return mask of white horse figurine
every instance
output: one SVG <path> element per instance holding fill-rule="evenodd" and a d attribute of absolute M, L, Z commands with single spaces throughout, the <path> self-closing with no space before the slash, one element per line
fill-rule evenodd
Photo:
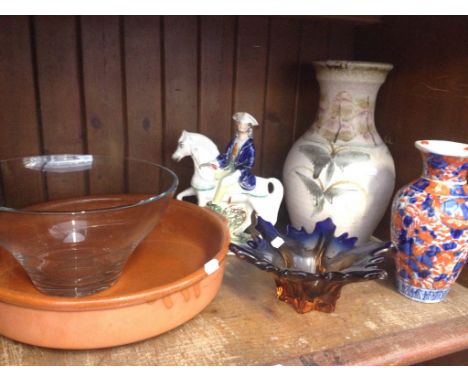
<path fill-rule="evenodd" d="M 202 164 L 213 161 L 219 154 L 217 146 L 207 137 L 201 134 L 183 131 L 178 141 L 178 146 L 172 156 L 172 160 L 179 161 L 188 156 L 192 158 L 194 166 L 194 173 L 191 180 L 191 186 L 177 195 L 176 198 L 181 201 L 184 197 L 192 196 L 196 196 L 199 206 L 204 207 L 208 202 L 212 201 L 217 187 L 218 181 L 215 176 L 217 170 L 209 166 L 201 166 Z M 256 176 L 256 187 L 250 191 L 243 190 L 237 183 L 229 189 L 223 200 L 224 206 L 242 208 L 245 212 L 245 219 L 239 226 L 235 227 L 233 234 L 238 235 L 251 225 L 251 214 L 253 210 L 264 219 L 274 224 L 276 223 L 279 209 L 283 196 L 284 191 L 282 183 L 277 178 L 264 178 Z"/>

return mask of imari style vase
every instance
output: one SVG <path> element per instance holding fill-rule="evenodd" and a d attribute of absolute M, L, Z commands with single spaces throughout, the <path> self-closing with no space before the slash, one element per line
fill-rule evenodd
<path fill-rule="evenodd" d="M 378 91 L 392 68 L 392 64 L 346 61 L 314 62 L 316 74 L 320 87 L 320 99 L 317 117 L 310 129 L 294 144 L 289 153 L 283 169 L 283 182 L 285 186 L 285 198 L 290 219 L 294 227 L 312 231 L 318 221 L 331 218 L 337 227 L 337 234 L 347 233 L 351 236 L 358 238 L 358 245 L 367 242 L 383 215 L 394 191 L 395 177 L 394 163 L 388 149 L 377 132 L 374 120 L 375 103 Z"/>
<path fill-rule="evenodd" d="M 421 151 L 423 159 L 423 175 L 398 191 L 393 201 L 391 230 L 392 240 L 397 247 L 396 264 L 396 281 L 399 292 L 407 297 L 420 302 L 438 302 L 444 299 L 463 268 L 467 257 L 468 249 L 468 187 L 466 181 L 468 165 L 468 145 L 448 141 L 422 140 L 415 143 L 416 147 Z"/>

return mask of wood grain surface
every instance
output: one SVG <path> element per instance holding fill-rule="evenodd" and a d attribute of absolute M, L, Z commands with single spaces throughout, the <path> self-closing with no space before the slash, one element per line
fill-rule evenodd
<path fill-rule="evenodd" d="M 311 126 L 315 118 L 317 111 L 319 96 L 319 86 L 315 76 L 315 72 L 312 62 L 329 58 L 329 41 L 330 25 L 322 22 L 316 22 L 303 25 L 302 31 L 299 62 L 298 85 L 298 89 L 296 101 L 296 115 L 294 127 L 294 139 L 296 140 L 305 133 L 307 129 Z"/>
<path fill-rule="evenodd" d="M 270 47 L 270 52 L 267 70 L 267 77 L 268 89 L 265 101 L 265 117 L 263 129 L 263 149 L 262 172 L 281 179 L 282 173 L 282 166 L 289 150 L 293 143 L 293 133 L 296 89 L 297 89 L 300 35 L 300 24 L 298 20 L 284 19 L 273 19 L 271 24 Z"/>
<path fill-rule="evenodd" d="M 256 149 L 256 159 L 254 171 L 261 172 L 262 156 L 262 138 L 264 130 L 265 91 L 267 87 L 266 81 L 269 45 L 270 19 L 261 17 L 242 16 L 238 18 L 237 31 L 236 61 L 235 80 L 234 110 L 248 112 L 256 118 L 260 125 L 260 129 L 255 129 L 253 137 Z"/>
<path fill-rule="evenodd" d="M 85 152 L 83 136 L 83 127 L 81 97 L 80 68 L 78 64 L 77 18 L 72 16 L 66 17 L 41 16 L 33 19 L 33 31 L 35 36 L 37 63 L 38 89 L 40 101 L 41 121 L 43 136 L 43 154 L 59 154 L 63 153 L 78 154 Z M 47 175 L 47 190 L 49 199 L 75 197 L 85 195 L 87 186 L 85 177 L 80 173 L 58 174 L 51 173 Z"/>
<path fill-rule="evenodd" d="M 33 154 L 84 153 L 128 156 L 162 163 L 176 171 L 181 181 L 180 190 L 188 186 L 193 170 L 189 158 L 177 164 L 170 159 L 182 130 L 206 133 L 223 151 L 232 135 L 232 114 L 237 111 L 247 111 L 256 117 L 261 126 L 254 135 L 257 152 L 255 173 L 268 177 L 281 175 L 282 163 L 291 143 L 312 123 L 315 114 L 318 90 L 310 62 L 318 58 L 330 58 L 339 53 L 339 57 L 352 58 L 354 22 L 335 24 L 331 19 L 257 16 L 44 16 L 18 17 L 2 16 L 0 50 L 2 55 L 0 83 L 2 105 L 1 116 L 2 124 L 0 158 Z M 60 197 L 89 190 L 99 190 L 102 185 L 112 182 L 117 192 L 131 184 L 139 188 L 146 178 L 128 168 L 116 168 L 112 174 L 98 174 L 91 179 L 74 179 L 59 185 L 56 179 L 47 179 L 50 197 Z M 14 198 L 6 181 L 4 194 Z M 125 182 L 126 171 L 131 179 Z"/>
<path fill-rule="evenodd" d="M 199 131 L 221 145 L 221 151 L 231 138 L 231 131 L 233 108 L 233 90 L 234 55 L 236 31 L 236 17 L 204 16 L 200 18 L 200 74 L 199 97 Z"/>
<path fill-rule="evenodd" d="M 333 364 L 408 364 L 419 362 L 468 347 L 468 289 L 458 284 L 453 287 L 446 301 L 436 304 L 425 304 L 412 301 L 398 294 L 393 285 L 393 279 L 352 284 L 344 287 L 335 312 L 330 314 L 313 312 L 302 315 L 297 313 L 288 305 L 277 300 L 272 276 L 239 259 L 229 256 L 222 286 L 218 295 L 209 306 L 196 317 L 180 327 L 154 338 L 137 343 L 114 348 L 84 351 L 65 351 L 40 348 L 19 343 L 0 337 L 0 364 L 5 365 L 198 365 Z"/>
<path fill-rule="evenodd" d="M 419 152 L 414 146 L 414 141 L 422 139 L 433 139 L 450 140 L 468 143 L 468 73 L 466 69 L 468 62 L 468 18 L 459 16 L 445 17 L 383 17 L 383 24 L 371 29 L 363 27 L 356 32 L 354 55 L 356 59 L 389 62 L 394 66 L 379 94 L 376 107 L 376 125 L 380 134 L 388 146 L 395 161 L 396 171 L 396 184 L 395 191 L 419 176 L 423 170 Z M 377 235 L 382 238 L 389 237 L 389 208 L 377 231 Z"/>
<path fill-rule="evenodd" d="M 126 155 L 132 158 L 142 159 L 161 164 L 163 160 L 163 108 L 162 95 L 161 34 L 161 21 L 160 17 L 140 16 L 124 16 L 121 34 L 123 45 L 123 52 L 124 56 L 127 115 Z M 149 183 L 148 174 L 141 174 L 136 166 L 129 164 L 128 173 L 128 189 L 133 192 L 143 192 Z"/>
<path fill-rule="evenodd" d="M 0 21 L 0 105 L 0 155 L 2 159 L 40 154 L 42 150 L 42 130 L 40 126 L 36 73 L 34 64 L 35 56 L 32 49 L 33 39 L 30 18 L 22 16 L 11 17 L 1 16 Z M 2 165 L 0 169 L 2 178 L 2 191 L 3 203 L 9 206 L 20 207 L 46 200 L 45 180 L 39 175 L 19 178 L 12 167 Z"/>
<path fill-rule="evenodd" d="M 196 16 L 186 17 L 169 16 L 164 18 L 163 24 L 164 42 L 163 52 L 164 56 L 164 129 L 164 164 L 176 172 L 180 178 L 180 190 L 188 187 L 193 170 L 192 163 L 188 159 L 179 163 L 174 163 L 171 158 L 172 152 L 176 149 L 178 140 L 183 130 L 197 132 L 198 128 L 198 36 L 199 20 Z"/>
<path fill-rule="evenodd" d="M 95 154 L 121 157 L 125 154 L 126 108 L 123 102 L 122 67 L 120 36 L 119 30 L 120 26 L 119 18 L 114 16 L 83 16 L 81 20 L 82 48 L 84 91 L 87 139 L 87 148 L 90 154 Z M 111 171 L 107 169 L 95 172 L 90 176 L 89 183 L 91 192 L 98 193 L 102 191 L 118 193 L 125 191 L 124 169 L 123 165 L 114 167 Z"/>

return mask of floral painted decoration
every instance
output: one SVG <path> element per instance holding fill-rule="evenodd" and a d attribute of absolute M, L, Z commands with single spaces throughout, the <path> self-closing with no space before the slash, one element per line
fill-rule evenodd
<path fill-rule="evenodd" d="M 357 134 L 361 134 L 365 140 L 370 142 L 376 147 L 379 143 L 376 139 L 376 130 L 374 120 L 373 112 L 375 105 L 369 96 L 365 97 L 354 97 L 349 91 L 341 91 L 333 97 L 330 102 L 327 98 L 321 98 L 319 102 L 319 112 L 316 128 L 320 130 L 320 134 L 329 141 L 335 142 L 338 140 L 348 142 L 352 140 Z"/>
<path fill-rule="evenodd" d="M 401 189 L 396 194 L 392 208 L 392 239 L 398 249 L 395 259 L 397 288 L 404 295 L 419 302 L 438 302 L 444 299 L 462 270 L 468 256 L 468 187 L 466 180 L 468 165 L 468 155 L 462 156 L 442 155 L 428 151 L 445 143 L 438 141 L 423 141 L 416 142 L 416 147 L 421 150 L 424 166 L 422 176 Z M 452 151 L 456 152 L 458 145 L 463 147 L 463 144 L 452 143 Z"/>
<path fill-rule="evenodd" d="M 451 180 L 449 181 L 462 183 L 466 182 L 466 177 L 468 168 L 468 164 L 465 158 L 453 157 L 427 153 L 422 153 L 423 159 L 423 163 L 425 164 L 424 171 L 424 176 L 430 179 L 442 181 Z"/>
<path fill-rule="evenodd" d="M 376 279 L 385 279 L 387 275 L 386 271 L 379 268 L 379 264 L 383 261 L 385 253 L 392 249 L 391 243 L 373 242 L 358 247 L 354 246 L 358 238 L 350 237 L 345 233 L 336 238 L 335 233 L 336 227 L 330 218 L 317 223 L 312 233 L 307 233 L 304 229 L 298 230 L 288 225 L 286 234 L 282 234 L 270 223 L 259 217 L 256 230 L 261 234 L 245 244 L 231 244 L 230 249 L 239 257 L 255 265 L 259 268 L 274 274 L 278 298 L 292 305 L 298 313 L 305 313 L 314 310 L 325 312 L 333 312 L 342 287 L 348 283 Z"/>

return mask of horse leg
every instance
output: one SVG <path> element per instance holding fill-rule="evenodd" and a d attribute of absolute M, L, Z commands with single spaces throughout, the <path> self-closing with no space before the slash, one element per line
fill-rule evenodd
<path fill-rule="evenodd" d="M 176 195 L 176 199 L 179 200 L 183 200 L 184 197 L 192 196 L 196 195 L 196 194 L 195 190 L 191 187 L 190 187 Z"/>
<path fill-rule="evenodd" d="M 198 192 L 197 195 L 198 206 L 203 207 L 205 207 L 210 200 L 207 199 L 203 192 Z"/>
<path fill-rule="evenodd" d="M 197 191 L 196 195 L 197 197 L 197 202 L 200 207 L 204 207 L 208 204 L 207 203 L 212 201 L 214 192 L 214 188 L 213 190 L 209 190 Z"/>

